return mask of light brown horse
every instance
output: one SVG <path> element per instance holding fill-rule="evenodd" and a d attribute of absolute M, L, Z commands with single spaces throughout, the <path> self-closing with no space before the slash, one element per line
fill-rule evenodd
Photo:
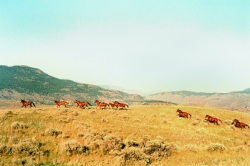
<path fill-rule="evenodd" d="M 63 106 L 67 107 L 67 102 L 65 101 L 60 101 L 54 100 L 54 102 L 57 106 L 57 108 L 61 106 L 61 105 L 65 105 Z"/>
<path fill-rule="evenodd" d="M 221 123 L 223 122 L 219 119 L 209 115 L 206 115 L 205 118 L 205 120 L 210 121 L 208 122 L 213 123 L 219 125 L 218 121 L 222 122 Z"/>
<path fill-rule="evenodd" d="M 59 101 L 66 101 L 68 106 L 72 106 L 73 105 L 73 101 L 72 100 L 68 100 L 62 99 Z"/>
<path fill-rule="evenodd" d="M 235 127 L 242 128 L 240 129 L 245 128 L 247 127 L 250 128 L 247 124 L 239 121 L 240 120 L 234 119 L 232 123 L 233 125 L 234 123 Z"/>
<path fill-rule="evenodd" d="M 96 105 L 96 110 L 99 106 L 100 108 L 101 109 L 106 109 L 107 105 L 109 108 L 109 104 L 104 102 L 101 102 L 97 100 L 96 99 L 94 103 L 96 103 L 97 107 Z"/>
<path fill-rule="evenodd" d="M 176 112 L 178 112 L 178 116 L 181 117 L 187 118 L 187 120 L 189 115 L 191 120 L 191 114 L 190 114 L 186 112 L 184 112 L 179 109 L 178 108 Z"/>
<path fill-rule="evenodd" d="M 85 108 L 85 105 L 88 109 L 89 108 L 88 105 L 92 106 L 90 103 L 85 101 L 81 102 L 79 100 L 75 100 L 74 104 L 75 102 L 77 105 L 77 107 L 84 108 Z"/>
<path fill-rule="evenodd" d="M 32 107 L 32 106 L 36 107 L 34 103 L 35 102 L 22 100 L 21 101 L 20 103 L 22 103 L 22 107 L 23 107 L 27 108 L 25 107 L 28 106 Z"/>

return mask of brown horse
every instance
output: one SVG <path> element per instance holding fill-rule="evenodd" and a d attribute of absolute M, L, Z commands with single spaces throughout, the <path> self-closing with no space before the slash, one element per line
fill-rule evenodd
<path fill-rule="evenodd" d="M 213 117 L 209 115 L 206 115 L 205 118 L 205 120 L 210 121 L 208 122 L 213 123 L 219 125 L 218 121 L 220 121 L 222 124 L 222 121 L 220 119 Z"/>
<path fill-rule="evenodd" d="M 188 112 L 184 112 L 179 109 L 178 108 L 176 112 L 178 112 L 178 116 L 181 117 L 188 118 L 188 114 L 190 117 L 191 120 L 191 114 L 187 113 Z"/>
<path fill-rule="evenodd" d="M 34 103 L 35 102 L 22 100 L 21 101 L 20 103 L 22 103 L 22 107 L 23 107 L 27 108 L 25 107 L 28 106 L 32 107 L 32 106 L 36 107 Z"/>
<path fill-rule="evenodd" d="M 68 106 L 72 106 L 73 105 L 73 101 L 72 100 L 68 100 L 62 99 L 59 101 L 66 101 Z"/>
<path fill-rule="evenodd" d="M 106 109 L 107 105 L 109 108 L 109 104 L 104 102 L 101 102 L 97 100 L 96 99 L 94 103 L 96 103 L 97 104 L 96 109 L 99 107 L 101 108 L 99 109 Z"/>
<path fill-rule="evenodd" d="M 240 120 L 234 119 L 232 123 L 233 125 L 234 123 L 235 127 L 242 128 L 240 129 L 245 128 L 246 128 L 246 125 L 249 129 L 250 128 L 246 123 L 240 122 L 238 121 Z"/>
<path fill-rule="evenodd" d="M 109 103 L 109 107 L 110 105 L 112 109 L 116 108 L 117 110 L 118 106 L 113 103 Z"/>
<path fill-rule="evenodd" d="M 85 108 L 85 105 L 88 109 L 88 105 L 92 106 L 90 103 L 85 101 L 81 102 L 77 100 L 76 99 L 74 103 L 78 104 L 77 105 L 77 107 Z"/>
<path fill-rule="evenodd" d="M 60 101 L 54 100 L 54 102 L 57 106 L 57 108 L 61 106 L 61 105 L 65 105 L 63 106 L 67 107 L 67 102 L 65 101 Z"/>
<path fill-rule="evenodd" d="M 121 103 L 117 101 L 116 102 L 115 100 L 114 105 L 118 106 L 116 107 L 120 109 L 126 109 L 126 106 L 128 109 L 129 106 L 127 104 Z M 120 107 L 121 108 L 119 108 L 119 107 Z"/>

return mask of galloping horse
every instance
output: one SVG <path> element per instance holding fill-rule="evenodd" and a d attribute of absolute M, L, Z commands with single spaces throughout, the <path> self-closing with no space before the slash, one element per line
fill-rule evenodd
<path fill-rule="evenodd" d="M 97 104 L 96 109 L 99 107 L 100 107 L 100 110 L 102 108 L 102 109 L 105 109 L 107 105 L 109 107 L 109 104 L 104 102 L 100 102 L 101 101 L 95 100 L 95 102 L 93 102 Z M 102 107 L 103 107 L 103 108 Z"/>
<path fill-rule="evenodd" d="M 236 119 L 234 119 L 232 123 L 233 125 L 234 123 L 235 127 L 242 128 L 240 129 L 245 128 L 246 128 L 246 125 L 249 129 L 250 127 L 248 125 L 242 122 L 238 122 L 240 121 Z"/>
<path fill-rule="evenodd" d="M 88 105 L 93 106 L 88 102 L 83 101 L 85 102 L 81 102 L 77 100 L 76 99 L 74 103 L 77 103 L 77 107 L 85 108 L 85 105 L 88 109 Z"/>
<path fill-rule="evenodd" d="M 116 107 L 117 110 L 118 106 L 112 103 L 109 103 L 109 105 L 110 105 L 112 109 Z"/>
<path fill-rule="evenodd" d="M 114 104 L 115 105 L 119 108 L 120 106 L 120 109 L 126 109 L 125 107 L 127 106 L 128 109 L 129 106 L 127 104 L 121 103 L 117 101 L 115 101 Z"/>
<path fill-rule="evenodd" d="M 72 100 L 68 100 L 62 99 L 59 101 L 63 101 L 67 102 L 68 107 L 69 106 L 72 106 L 73 105 L 73 101 Z"/>
<path fill-rule="evenodd" d="M 190 117 L 191 120 L 191 114 L 187 113 L 188 112 L 184 112 L 179 109 L 178 108 L 176 112 L 178 112 L 178 116 L 181 117 L 188 118 L 188 114 Z"/>
<path fill-rule="evenodd" d="M 25 107 L 30 105 L 31 108 L 32 106 L 36 107 L 34 103 L 35 102 L 22 100 L 21 101 L 20 103 L 22 103 L 22 107 L 23 107 L 27 108 Z"/>
<path fill-rule="evenodd" d="M 59 101 L 55 100 L 54 102 L 57 106 L 57 108 L 61 106 L 61 105 L 65 105 L 63 106 L 67 107 L 67 102 L 65 101 Z"/>
<path fill-rule="evenodd" d="M 219 125 L 218 122 L 219 120 L 222 124 L 222 121 L 220 119 L 213 117 L 209 115 L 206 115 L 205 118 L 205 120 L 210 121 L 208 122 L 213 123 Z"/>

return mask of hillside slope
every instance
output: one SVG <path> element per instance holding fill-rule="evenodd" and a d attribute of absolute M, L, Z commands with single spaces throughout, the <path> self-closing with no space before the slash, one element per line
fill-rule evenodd
<path fill-rule="evenodd" d="M 207 93 L 199 92 L 201 93 L 196 92 L 184 91 L 170 92 L 166 92 L 149 95 L 145 97 L 145 99 L 150 100 L 159 100 L 173 102 L 178 104 L 187 105 L 193 105 L 204 106 L 209 107 L 224 108 L 232 110 L 245 111 L 250 111 L 250 89 L 245 89 L 247 90 L 237 92 L 223 93 Z"/>
<path fill-rule="evenodd" d="M 70 100 L 75 100 L 75 99 L 88 101 L 93 103 L 95 99 L 108 102 L 109 101 L 117 100 L 121 101 L 132 100 L 143 100 L 142 96 L 134 94 L 133 95 L 129 94 L 119 91 L 115 91 L 104 89 L 95 85 L 79 83 L 69 80 L 59 79 L 49 75 L 38 69 L 25 66 L 16 66 L 10 67 L 0 65 L 0 99 L 17 100 L 23 99 L 28 100 L 32 100 L 38 102 L 46 104 L 53 104 L 53 101 L 63 98 Z"/>

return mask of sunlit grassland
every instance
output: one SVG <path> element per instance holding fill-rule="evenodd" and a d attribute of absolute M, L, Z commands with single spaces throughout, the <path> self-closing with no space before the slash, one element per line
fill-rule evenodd
<path fill-rule="evenodd" d="M 144 165 L 148 164 L 153 165 L 248 165 L 250 161 L 249 155 L 250 129 L 243 129 L 235 128 L 231 123 L 235 118 L 250 125 L 250 113 L 237 112 L 212 108 L 188 106 L 131 106 L 126 110 L 105 110 L 95 109 L 95 105 L 90 109 L 81 109 L 74 106 L 69 108 L 56 108 L 56 106 L 42 107 L 37 106 L 36 108 L 26 108 L 0 109 L 0 151 L 1 159 L 0 164 L 11 165 L 44 165 L 48 164 L 53 165 Z M 152 153 L 148 154 L 145 151 L 150 149 L 141 145 L 149 140 L 157 146 L 169 144 L 174 144 L 175 150 L 159 157 L 155 154 L 161 154 L 160 150 L 155 151 L 151 148 Z M 73 140 L 79 144 L 81 148 L 85 147 L 86 152 L 78 149 L 71 149 L 70 154 L 62 145 Z M 217 125 L 203 121 L 206 114 L 212 115 L 222 120 L 223 124 Z M 124 143 L 125 147 L 121 148 L 109 144 L 104 140 L 109 136 L 113 136 L 116 141 L 112 142 Z M 178 117 L 176 113 L 177 108 L 190 113 L 192 115 L 191 119 L 186 119 Z M 34 140 L 29 142 L 34 149 L 18 149 L 28 139 Z M 127 152 L 132 149 L 137 153 L 147 154 L 145 159 L 137 156 L 132 156 Z M 130 148 L 128 142 L 135 142 L 136 146 Z M 130 156 L 125 163 L 120 160 L 129 155 Z M 151 158 L 149 163 L 147 157 Z M 56 131 L 52 134 L 52 129 Z"/>

